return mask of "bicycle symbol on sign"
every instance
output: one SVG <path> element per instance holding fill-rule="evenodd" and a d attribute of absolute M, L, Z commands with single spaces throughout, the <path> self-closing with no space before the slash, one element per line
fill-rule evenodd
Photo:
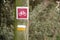
<path fill-rule="evenodd" d="M 23 16 L 21 15 L 26 16 L 27 15 L 25 11 L 21 11 L 19 14 L 19 16 Z"/>

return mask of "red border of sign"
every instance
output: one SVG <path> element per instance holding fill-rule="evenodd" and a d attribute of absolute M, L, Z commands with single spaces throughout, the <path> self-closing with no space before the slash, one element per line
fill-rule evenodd
<path fill-rule="evenodd" d="M 18 20 L 23 19 L 29 19 L 29 7 L 16 7 L 16 19 L 20 19 Z M 27 18 L 18 18 L 18 10 L 17 9 L 19 8 L 27 8 Z"/>

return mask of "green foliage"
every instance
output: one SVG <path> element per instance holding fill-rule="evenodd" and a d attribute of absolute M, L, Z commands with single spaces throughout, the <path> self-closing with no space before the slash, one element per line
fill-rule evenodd
<path fill-rule="evenodd" d="M 14 38 L 14 21 L 15 23 L 14 18 L 14 7 L 13 9 L 14 6 L 14 2 L 16 1 L 12 0 L 0 0 L 0 40 L 13 40 Z"/>
<path fill-rule="evenodd" d="M 37 2 L 37 6 L 33 7 L 35 8 L 30 12 L 30 19 L 31 23 L 30 21 L 29 34 L 29 40 L 57 40 L 57 37 L 56 37 L 58 33 L 60 36 L 59 32 L 60 33 L 59 31 L 60 27 L 60 21 L 59 23 L 60 19 L 60 15 L 59 17 L 60 14 L 57 12 L 56 7 L 56 3 L 52 1 L 46 1 L 44 2 L 44 1 L 39 4 Z M 45 3 L 46 3 L 46 4 L 45 5 Z M 60 38 L 60 37 L 59 36 L 59 38 Z"/>

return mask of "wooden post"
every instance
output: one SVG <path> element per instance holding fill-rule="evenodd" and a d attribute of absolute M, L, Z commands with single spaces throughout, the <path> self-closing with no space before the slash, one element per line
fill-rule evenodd
<path fill-rule="evenodd" d="M 17 25 L 25 25 L 27 27 L 25 29 L 21 31 L 19 28 L 18 29 L 16 32 L 16 40 L 28 40 L 28 37 L 29 33 L 28 35 L 29 25 L 29 18 L 27 19 L 17 19 Z M 29 7 L 29 0 L 16 0 L 16 7 Z M 20 31 L 18 31 L 19 29 Z M 28 8 L 28 10 L 29 10 L 29 9 Z"/>

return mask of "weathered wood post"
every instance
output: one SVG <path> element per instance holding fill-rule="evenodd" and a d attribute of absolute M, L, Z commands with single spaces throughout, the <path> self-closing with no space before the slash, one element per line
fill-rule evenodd
<path fill-rule="evenodd" d="M 28 29 L 29 28 L 29 25 L 28 24 L 29 24 L 29 8 L 28 7 L 29 7 L 29 0 L 16 0 L 16 19 L 17 19 L 17 23 L 16 23 L 16 40 L 28 40 L 28 30 L 30 30 Z M 23 11 L 21 11 L 21 7 Z M 23 18 L 22 15 L 24 15 Z M 24 9 L 25 7 L 26 9 Z M 26 10 L 24 11 L 24 10 Z M 27 14 L 25 15 L 25 14 Z M 26 16 L 27 15 L 27 17 Z M 20 10 L 20 11 L 19 11 Z M 27 11 L 27 12 L 26 12 Z M 25 16 L 25 17 L 24 17 Z M 26 17 L 26 18 L 25 17 Z"/>

